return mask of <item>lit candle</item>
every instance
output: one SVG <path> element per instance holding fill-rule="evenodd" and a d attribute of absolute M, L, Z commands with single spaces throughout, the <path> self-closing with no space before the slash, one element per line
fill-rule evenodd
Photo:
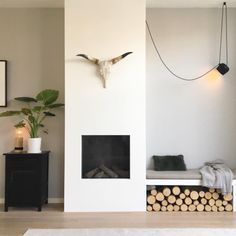
<path fill-rule="evenodd" d="M 15 142 L 15 151 L 22 151 L 23 149 L 23 140 L 22 131 L 18 129 L 17 129 L 16 133 Z"/>

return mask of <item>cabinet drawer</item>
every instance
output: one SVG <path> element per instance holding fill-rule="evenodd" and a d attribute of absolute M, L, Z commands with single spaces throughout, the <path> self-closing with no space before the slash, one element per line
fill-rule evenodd
<path fill-rule="evenodd" d="M 28 170 L 11 170 L 9 176 L 9 184 L 11 184 L 18 185 L 16 184 L 22 185 L 37 184 L 38 181 L 39 183 L 39 173 L 36 172 L 38 171 Z"/>
<path fill-rule="evenodd" d="M 40 161 L 38 159 L 32 158 L 17 158 L 13 157 L 15 158 L 8 158 L 6 163 L 7 167 L 8 168 L 16 170 L 18 169 L 21 170 L 36 170 L 40 168 Z"/>

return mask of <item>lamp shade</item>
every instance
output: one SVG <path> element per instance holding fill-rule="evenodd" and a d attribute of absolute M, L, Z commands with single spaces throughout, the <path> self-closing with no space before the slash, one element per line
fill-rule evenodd
<path fill-rule="evenodd" d="M 216 69 L 218 70 L 220 74 L 224 75 L 225 74 L 229 71 L 229 67 L 225 64 L 224 63 L 220 63 Z"/>

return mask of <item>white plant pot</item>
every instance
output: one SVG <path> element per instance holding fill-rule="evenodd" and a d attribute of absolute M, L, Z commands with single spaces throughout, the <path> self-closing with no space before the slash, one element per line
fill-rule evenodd
<path fill-rule="evenodd" d="M 41 153 L 41 138 L 29 138 L 28 141 L 28 151 L 26 152 L 31 153 Z"/>

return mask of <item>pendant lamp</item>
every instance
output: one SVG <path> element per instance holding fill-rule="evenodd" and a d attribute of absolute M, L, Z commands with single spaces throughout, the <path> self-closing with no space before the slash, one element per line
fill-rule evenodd
<path fill-rule="evenodd" d="M 209 70 L 203 74 L 194 78 L 186 78 L 178 75 L 174 72 L 170 68 L 165 62 L 162 57 L 157 47 L 151 32 L 148 22 L 146 21 L 147 30 L 148 30 L 152 43 L 159 58 L 166 69 L 175 77 L 182 80 L 187 81 L 193 81 L 202 78 L 211 72 L 211 71 L 216 70 L 222 75 L 224 75 L 229 71 L 228 60 L 228 41 L 227 12 L 227 5 L 225 1 L 222 6 L 221 20 L 220 29 L 221 29 L 220 34 L 219 56 L 219 60 L 218 64 L 213 67 Z M 226 61 L 224 64 L 221 60 L 222 44 L 223 34 L 223 30 L 225 26 L 225 53 Z"/>

